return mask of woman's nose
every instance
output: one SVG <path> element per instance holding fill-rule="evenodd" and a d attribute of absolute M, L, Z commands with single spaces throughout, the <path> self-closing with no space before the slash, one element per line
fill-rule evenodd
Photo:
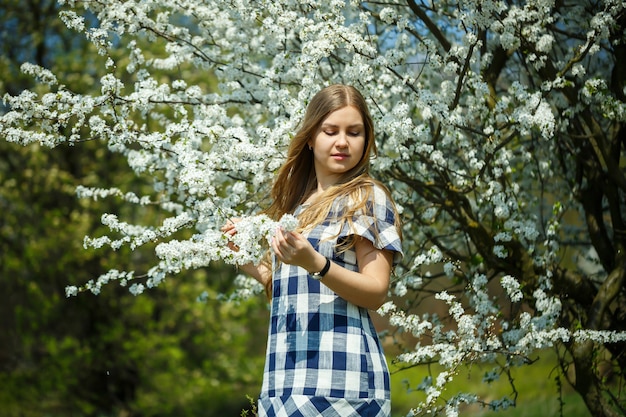
<path fill-rule="evenodd" d="M 337 138 L 336 145 L 336 146 L 341 147 L 346 147 L 348 144 L 346 133 L 339 133 Z"/>

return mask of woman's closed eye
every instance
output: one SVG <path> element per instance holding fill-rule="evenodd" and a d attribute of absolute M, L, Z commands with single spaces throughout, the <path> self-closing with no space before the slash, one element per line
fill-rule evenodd
<path fill-rule="evenodd" d="M 352 131 L 347 133 L 350 136 L 357 137 L 362 135 L 362 132 L 358 131 Z M 324 131 L 325 134 L 329 136 L 333 136 L 339 133 L 338 131 Z"/>

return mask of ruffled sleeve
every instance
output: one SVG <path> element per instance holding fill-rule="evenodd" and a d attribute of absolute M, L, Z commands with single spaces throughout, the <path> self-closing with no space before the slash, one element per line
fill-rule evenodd
<path fill-rule="evenodd" d="M 384 249 L 394 252 L 393 262 L 395 266 L 401 260 L 403 256 L 401 239 L 397 231 L 395 209 L 393 203 L 385 191 L 379 186 L 375 185 L 366 204 L 365 210 L 361 210 L 356 213 L 350 222 L 345 222 L 337 240 L 343 240 L 356 235 L 370 240 L 377 249 Z"/>

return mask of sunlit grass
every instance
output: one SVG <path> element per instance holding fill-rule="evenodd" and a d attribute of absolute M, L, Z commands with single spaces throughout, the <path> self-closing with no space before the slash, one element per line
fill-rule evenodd
<path fill-rule="evenodd" d="M 556 379 L 559 374 L 554 368 L 555 353 L 551 351 L 539 352 L 537 362 L 529 366 L 513 369 L 511 374 L 517 393 L 516 406 L 496 412 L 476 404 L 462 409 L 460 416 L 477 417 L 524 417 L 547 416 L 590 417 L 591 415 L 580 398 L 561 376 L 561 388 Z M 484 374 L 493 368 L 490 364 L 466 366 L 448 387 L 448 393 L 468 392 L 478 395 L 481 401 L 490 402 L 507 396 L 513 399 L 513 390 L 507 378 L 503 377 L 498 381 L 489 384 L 482 382 Z M 414 405 L 425 398 L 424 393 L 415 389 L 428 373 L 426 367 L 417 367 L 398 372 L 398 368 L 391 364 L 392 378 L 392 417 L 405 416 Z M 435 377 L 438 369 L 433 367 Z M 451 397 L 443 393 L 445 398 Z"/>

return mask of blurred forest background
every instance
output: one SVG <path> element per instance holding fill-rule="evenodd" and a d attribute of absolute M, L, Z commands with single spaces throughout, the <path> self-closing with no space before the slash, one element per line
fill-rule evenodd
<path fill-rule="evenodd" d="M 206 269 L 184 274 L 137 298 L 117 285 L 108 286 L 99 297 L 89 293 L 66 299 L 65 285 L 81 285 L 111 268 L 146 270 L 150 260 L 140 253 L 86 250 L 81 246 L 84 235 L 100 235 L 100 213 L 123 210 L 112 200 L 94 202 L 76 199 L 75 186 L 138 182 L 122 158 L 107 152 L 97 143 L 84 143 L 79 146 L 43 150 L 36 146 L 25 147 L 0 140 L 0 351 L 0 416 L 197 416 L 202 415 L 237 416 L 249 403 L 246 395 L 256 397 L 260 388 L 266 336 L 267 306 L 263 297 L 239 304 L 215 301 L 216 294 L 228 291 L 236 272 L 231 268 Z M 72 89 L 83 92 L 98 87 L 98 71 L 105 63 L 85 38 L 67 29 L 58 18 L 59 5 L 53 0 L 0 0 L 0 96 L 35 87 L 33 79 L 20 75 L 19 66 L 27 61 L 49 68 Z M 122 212 L 130 218 L 151 214 L 144 210 L 140 213 Z M 205 290 L 209 297 L 203 302 L 196 300 Z"/>
<path fill-rule="evenodd" d="M 132 222 L 139 216 L 159 215 L 133 205 L 116 204 L 115 200 L 95 201 L 78 200 L 75 193 L 76 185 L 101 186 L 132 183 L 134 190 L 143 186 L 119 155 L 107 152 L 97 143 L 84 142 L 79 146 L 41 149 L 37 146 L 24 147 L 0 140 L 0 341 L 0 417 L 69 416 L 238 416 L 260 392 L 268 315 L 267 302 L 262 296 L 240 303 L 217 301 L 218 294 L 230 292 L 237 271 L 223 265 L 184 273 L 137 298 L 118 285 L 107 285 L 99 296 L 88 293 L 66 299 L 65 286 L 80 285 L 110 269 L 145 271 L 153 262 L 149 250 L 140 252 L 83 249 L 82 242 L 84 235 L 101 235 L 100 212 L 117 212 Z M 67 29 L 58 18 L 59 5 L 53 0 L 0 0 L 0 94 L 19 94 L 22 90 L 36 88 L 33 80 L 20 74 L 19 66 L 28 61 L 51 69 L 72 90 L 79 93 L 99 88 L 99 70 L 105 62 L 84 37 Z M 544 367 L 532 367 L 537 374 L 524 376 L 532 405 L 497 414 L 509 416 L 559 415 L 588 416 L 582 401 L 559 385 L 559 377 Z M 409 374 L 394 374 L 394 416 L 407 413 L 422 375 L 412 375 L 412 382 L 405 382 Z M 211 75 L 188 71 L 180 78 L 211 88 Z M 477 381 L 467 380 L 468 384 L 480 384 L 481 370 L 474 371 Z M 474 410 L 471 415 L 492 415 L 482 410 Z M 494 397 L 503 394 L 494 388 Z M 0 102 L 0 112 L 7 111 Z"/>

